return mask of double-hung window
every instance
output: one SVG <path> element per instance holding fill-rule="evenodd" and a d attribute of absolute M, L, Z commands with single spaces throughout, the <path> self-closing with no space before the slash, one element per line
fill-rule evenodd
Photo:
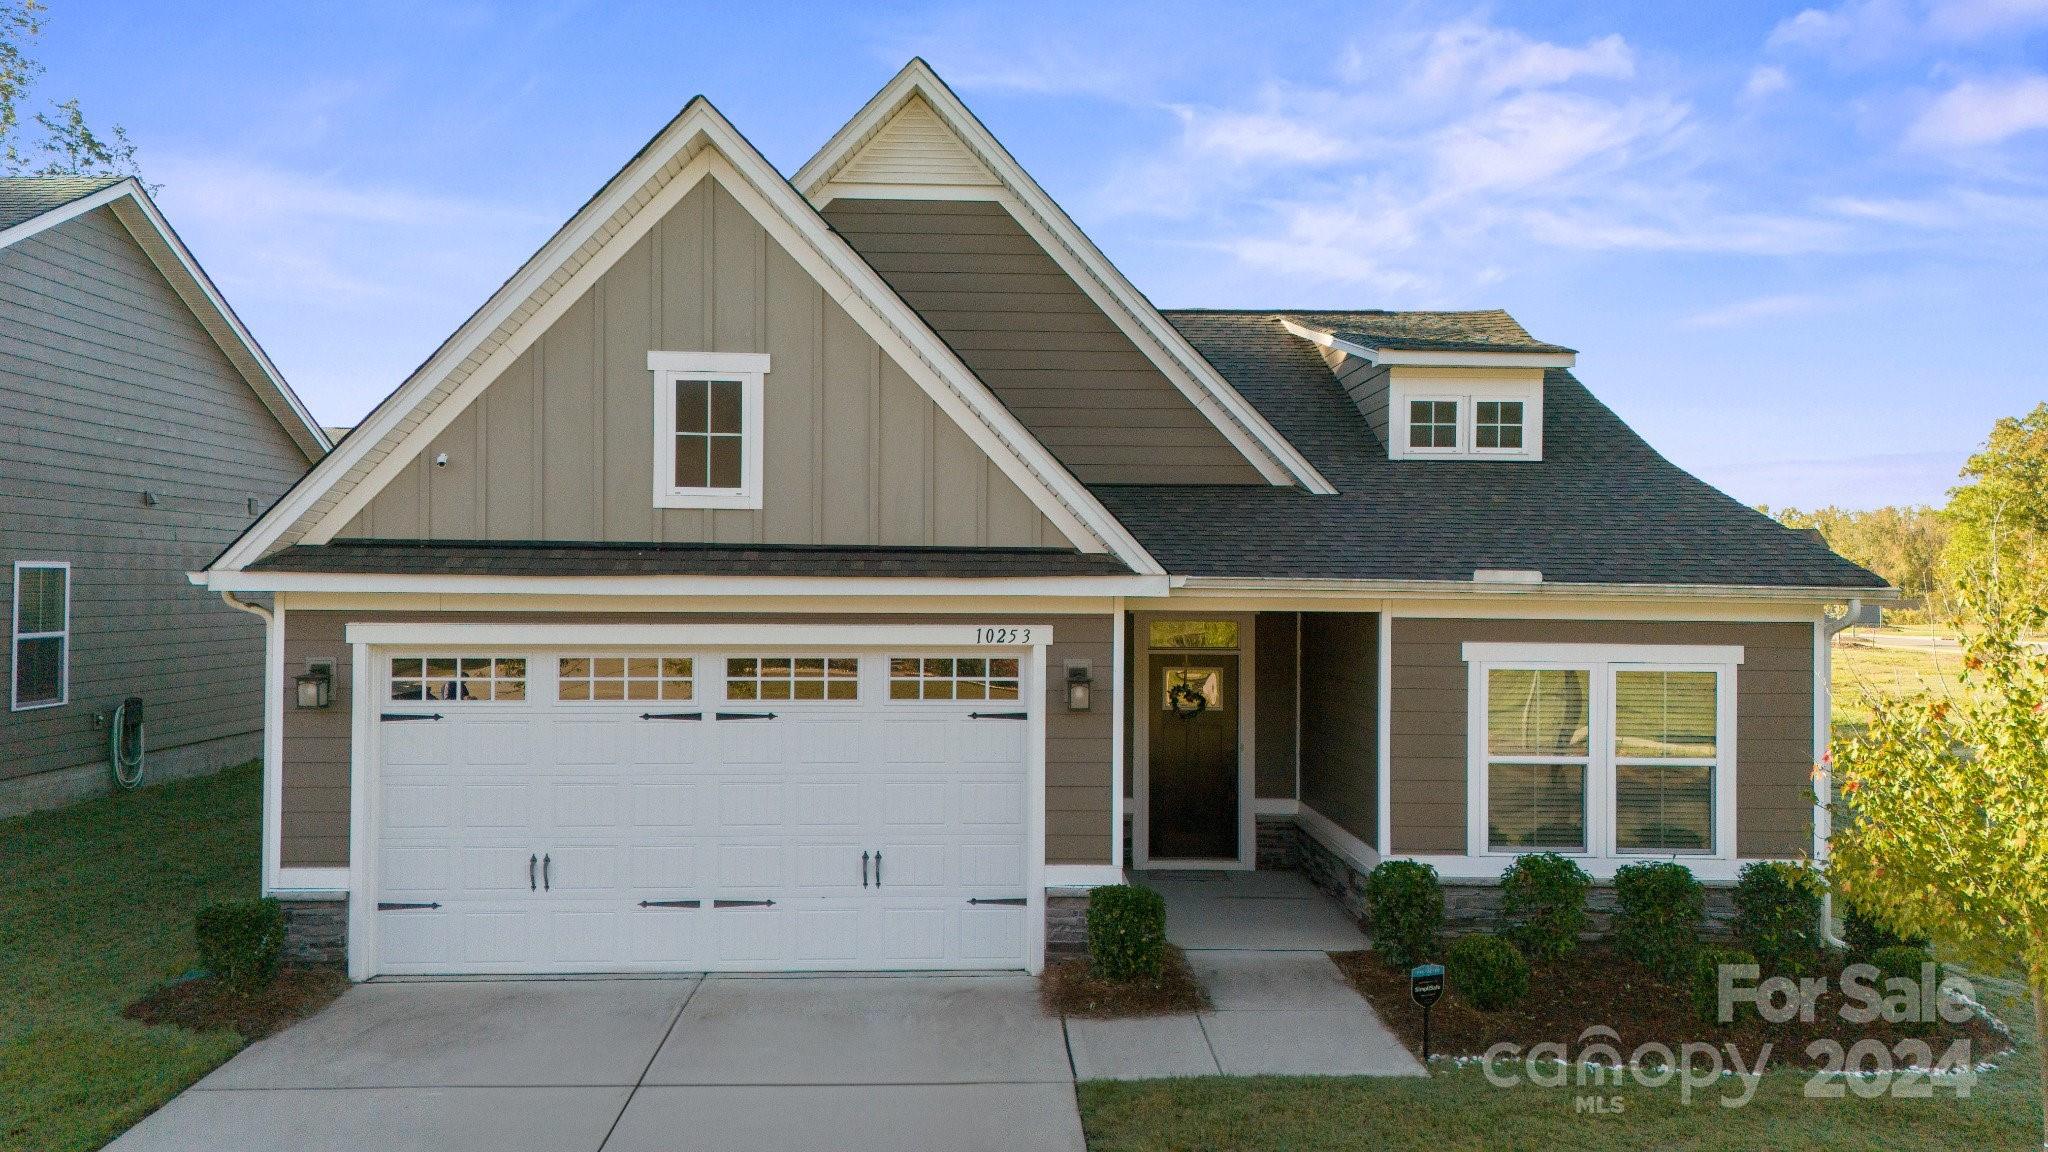
<path fill-rule="evenodd" d="M 15 710 L 57 706 L 68 702 L 70 567 L 66 562 L 19 561 L 14 564 L 11 658 L 12 678 L 11 707 Z"/>
<path fill-rule="evenodd" d="M 1463 647 L 1470 671 L 1468 845 L 1474 855 L 1549 851 L 1596 857 L 1697 855 L 1727 858 L 1733 854 L 1735 673 L 1743 657 L 1737 647 L 1470 643 Z"/>
<path fill-rule="evenodd" d="M 770 364 L 767 354 L 650 351 L 647 362 L 654 381 L 653 504 L 659 508 L 758 508 L 762 507 L 764 380 Z"/>

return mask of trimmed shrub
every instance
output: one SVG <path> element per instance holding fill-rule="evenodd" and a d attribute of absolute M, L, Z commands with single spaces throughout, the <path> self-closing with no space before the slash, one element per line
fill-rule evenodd
<path fill-rule="evenodd" d="M 1684 980 L 1700 946 L 1699 935 L 1704 918 L 1704 889 L 1686 866 L 1673 862 L 1649 862 L 1626 865 L 1616 870 L 1614 881 L 1616 908 L 1612 923 L 1616 950 L 1669 980 Z"/>
<path fill-rule="evenodd" d="M 1925 938 L 1901 936 L 1881 921 L 1864 913 L 1852 903 L 1844 902 L 1843 937 L 1852 958 L 1874 962 L 1875 955 L 1882 950 L 1903 946 L 1925 949 L 1929 943 Z"/>
<path fill-rule="evenodd" d="M 1166 948 L 1165 924 L 1166 910 L 1162 895 L 1149 888 L 1127 885 L 1100 886 L 1091 891 L 1087 915 L 1087 929 L 1092 973 L 1106 980 L 1123 981 L 1158 978 L 1163 968 Z"/>
<path fill-rule="evenodd" d="M 1818 930 L 1824 888 L 1817 874 L 1801 865 L 1777 862 L 1754 862 L 1741 869 L 1733 895 L 1736 912 L 1732 927 L 1736 938 L 1755 956 L 1767 975 L 1799 975 L 1812 969 L 1818 961 L 1821 943 Z"/>
<path fill-rule="evenodd" d="M 195 917 L 195 938 L 201 965 L 230 987 L 251 991 L 268 983 L 276 975 L 282 959 L 285 931 L 283 906 L 274 898 L 215 903 L 201 908 Z"/>
<path fill-rule="evenodd" d="M 1445 903 L 1435 868 L 1425 863 L 1397 860 L 1382 862 L 1368 875 L 1365 894 L 1371 918 L 1372 949 L 1391 967 L 1398 970 L 1431 960 L 1440 953 Z"/>
<path fill-rule="evenodd" d="M 1866 961 L 1876 968 L 1884 978 L 1905 978 L 1917 981 L 1923 976 L 1923 965 L 1934 961 L 1930 949 L 1913 945 L 1893 945 L 1876 950 Z M 1945 973 L 1941 966 L 1937 965 L 1935 976 L 1937 984 Z"/>
<path fill-rule="evenodd" d="M 1716 947 L 1701 947 L 1694 952 L 1690 969 L 1691 997 L 1695 1012 L 1700 1020 L 1710 1023 L 1721 1023 L 1719 1012 L 1719 969 L 1725 965 L 1758 965 L 1757 957 L 1746 951 Z M 1753 1005 L 1732 1005 L 1737 1021 L 1745 1011 L 1753 1011 Z"/>
<path fill-rule="evenodd" d="M 1554 852 L 1518 856 L 1503 874 L 1501 908 L 1506 934 L 1528 958 L 1538 962 L 1554 961 L 1572 953 L 1587 922 L 1586 899 L 1592 883 L 1590 876 L 1576 863 Z"/>
<path fill-rule="evenodd" d="M 1499 1011 L 1519 1001 L 1527 992 L 1530 973 L 1528 962 L 1513 942 L 1503 936 L 1476 934 L 1457 938 L 1450 944 L 1446 957 L 1446 977 L 1449 985 L 1471 1004 L 1483 1011 Z"/>

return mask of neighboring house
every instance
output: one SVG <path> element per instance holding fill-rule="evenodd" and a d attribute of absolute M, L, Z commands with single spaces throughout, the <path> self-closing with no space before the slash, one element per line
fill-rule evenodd
<path fill-rule="evenodd" d="M 109 790 L 109 725 L 123 700 L 141 699 L 144 779 L 191 774 L 255 758 L 260 752 L 263 626 L 185 578 L 243 532 L 327 450 L 328 442 L 137 182 L 128 178 L 24 177 L 0 179 L 0 592 L 9 611 L 7 710 L 0 713 L 0 817 Z"/>
<path fill-rule="evenodd" d="M 1503 312 L 1156 311 L 921 62 L 913 62 L 789 181 L 707 103 L 695 99 L 294 490 L 199 577 L 216 590 L 273 595 L 263 885 L 293 903 L 296 948 L 345 945 L 352 974 L 705 969 L 1039 968 L 1048 945 L 1074 942 L 1082 892 L 1138 867 L 1232 869 L 1296 855 L 1337 880 L 1392 856 L 1427 860 L 1451 880 L 1491 881 L 1515 852 L 1556 848 L 1603 877 L 1627 859 L 1678 858 L 1720 883 L 1745 860 L 1802 857 L 1818 847 L 1811 771 L 1827 733 L 1827 605 L 1891 594 L 1880 579 L 1711 489 L 1661 458 L 1571 376 L 1572 351 L 1535 340 Z M 333 669 L 330 706 L 294 707 L 296 680 Z"/>

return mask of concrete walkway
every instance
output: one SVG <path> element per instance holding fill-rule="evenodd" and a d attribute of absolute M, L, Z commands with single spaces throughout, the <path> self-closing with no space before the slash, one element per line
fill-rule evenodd
<path fill-rule="evenodd" d="M 1013 1149 L 1084 1152 L 1061 1025 L 1041 1014 L 1036 981 L 1024 976 L 866 977 L 447 981 L 366 984 L 354 987 L 326 1012 L 244 1051 L 111 1145 L 116 1152 L 191 1152 L 235 1148 L 331 1152 L 527 1152 L 643 1152 L 701 1149 L 741 1152 L 810 1148 L 869 1150 Z"/>
<path fill-rule="evenodd" d="M 1136 1079 L 1212 1075 L 1422 1075 L 1421 1065 L 1350 986 L 1326 953 L 1365 948 L 1369 942 L 1344 910 L 1297 873 L 1273 872 L 1195 874 L 1154 872 L 1133 878 L 1162 892 L 1167 902 L 1169 939 L 1184 949 L 1194 973 L 1209 993 L 1214 1011 L 1199 1014 L 1107 1021 L 1068 1019 L 1065 1027 L 1076 1076 L 1081 1079 Z"/>

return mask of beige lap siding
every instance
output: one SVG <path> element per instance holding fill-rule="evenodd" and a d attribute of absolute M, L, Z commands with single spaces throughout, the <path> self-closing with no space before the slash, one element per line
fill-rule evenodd
<path fill-rule="evenodd" d="M 1301 618 L 1301 803 L 1369 846 L 1378 844 L 1378 696 L 1378 615 L 1362 613 L 1304 613 Z"/>
<path fill-rule="evenodd" d="M 1111 710 L 1106 686 L 1112 665 L 1112 620 L 1108 615 L 1093 616 L 1003 613 L 974 615 L 712 614 L 286 611 L 286 676 L 302 673 L 309 658 L 337 661 L 335 706 L 319 711 L 286 708 L 284 719 L 284 790 L 282 823 L 282 864 L 287 867 L 342 866 L 348 864 L 350 728 L 350 651 L 343 637 L 346 623 L 583 623 L 1050 624 L 1057 641 L 1048 648 L 1046 782 L 1048 864 L 1106 864 L 1110 862 Z M 1063 665 L 1068 660 L 1090 661 L 1099 687 L 1091 712 L 1066 711 Z"/>
<path fill-rule="evenodd" d="M 1395 619 L 1392 623 L 1391 819 L 1395 853 L 1462 853 L 1466 850 L 1467 672 L 1460 646 L 1466 641 L 1505 642 L 1738 645 L 1745 651 L 1737 676 L 1737 853 L 1743 857 L 1789 857 L 1811 852 L 1814 694 L 1814 624 L 1766 623 Z"/>

